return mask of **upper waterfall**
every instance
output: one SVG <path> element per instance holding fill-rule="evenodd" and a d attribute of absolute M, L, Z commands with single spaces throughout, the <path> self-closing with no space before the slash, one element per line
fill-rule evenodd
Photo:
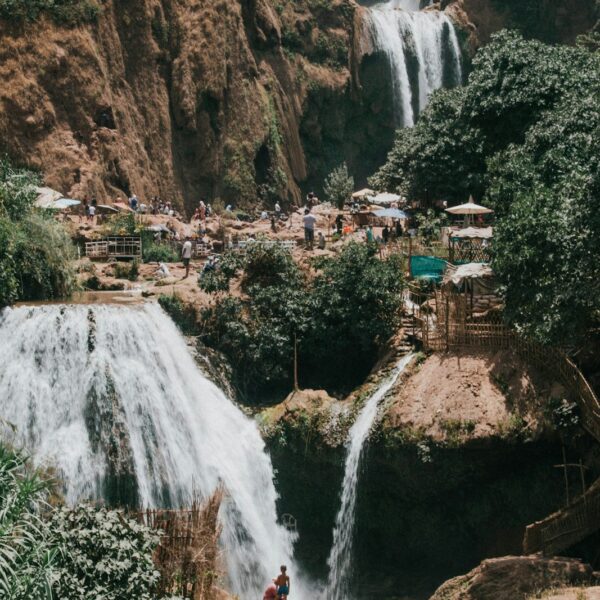
<path fill-rule="evenodd" d="M 373 6 L 367 12 L 368 29 L 375 49 L 385 53 L 389 62 L 394 108 L 394 114 L 397 126 L 412 126 L 419 114 L 425 107 L 432 92 L 442 87 L 452 87 L 461 84 L 463 79 L 460 47 L 454 26 L 449 17 L 443 12 L 432 10 L 418 10 L 425 4 L 419 0 L 390 0 Z"/>
<path fill-rule="evenodd" d="M 222 484 L 227 493 L 220 515 L 223 528 L 222 539 L 232 591 L 242 598 L 257 598 L 283 562 L 288 564 L 293 577 L 298 581 L 292 561 L 292 536 L 277 523 L 272 465 L 256 425 L 201 373 L 176 327 L 157 304 L 148 304 L 134 308 L 111 306 L 49 306 L 6 309 L 0 317 L 0 416 L 15 427 L 15 442 L 32 452 L 37 464 L 54 467 L 63 483 L 66 500 L 71 503 L 84 499 L 101 499 L 116 493 L 110 486 L 122 486 L 131 479 L 134 494 L 141 506 L 176 506 L 188 504 L 195 493 L 206 497 Z M 295 596 L 303 599 L 302 587 L 296 584 Z"/>

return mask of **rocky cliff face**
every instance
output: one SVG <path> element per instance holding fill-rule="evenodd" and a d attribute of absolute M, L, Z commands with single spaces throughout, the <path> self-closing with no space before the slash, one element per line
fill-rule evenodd
<path fill-rule="evenodd" d="M 75 197 L 96 195 L 102 201 L 134 192 L 145 199 L 157 194 L 190 208 L 202 197 L 217 198 L 247 206 L 279 197 L 293 203 L 301 199 L 301 188 L 317 187 L 331 169 L 346 159 L 359 184 L 383 161 L 394 135 L 393 114 L 384 99 L 390 95 L 385 58 L 374 53 L 364 33 L 363 9 L 351 0 L 105 0 L 96 23 L 72 28 L 59 27 L 47 19 L 25 24 L 0 20 L 0 149 L 19 161 L 41 169 L 47 184 Z M 453 0 L 452 12 L 470 33 L 473 47 L 477 44 L 476 25 L 484 38 L 507 20 L 490 8 L 497 0 Z"/>

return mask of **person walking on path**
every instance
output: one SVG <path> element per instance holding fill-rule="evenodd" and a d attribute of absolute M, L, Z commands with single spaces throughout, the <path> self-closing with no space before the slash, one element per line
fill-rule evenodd
<path fill-rule="evenodd" d="M 182 250 L 182 261 L 184 266 L 186 270 L 185 277 L 186 279 L 189 275 L 190 262 L 192 253 L 192 243 L 189 236 L 186 236 L 186 240 L 183 245 Z"/>
<path fill-rule="evenodd" d="M 315 216 L 310 213 L 310 208 L 306 208 L 303 219 L 304 229 L 306 248 L 312 251 L 314 240 L 314 231 L 316 220 L 317 220 Z"/>

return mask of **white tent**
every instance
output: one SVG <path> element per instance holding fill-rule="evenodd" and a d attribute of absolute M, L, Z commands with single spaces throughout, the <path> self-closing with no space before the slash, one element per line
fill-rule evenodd
<path fill-rule="evenodd" d="M 462 239 L 466 238 L 475 239 L 489 239 L 493 237 L 493 228 L 491 227 L 477 228 L 479 227 L 469 227 L 456 231 L 451 231 L 449 235 L 452 238 L 458 238 Z"/>
<path fill-rule="evenodd" d="M 53 208 L 54 202 L 62 198 L 63 198 L 63 194 L 51 188 L 47 187 L 36 187 L 35 190 L 37 194 L 37 198 L 33 205 L 39 208 Z"/>
<path fill-rule="evenodd" d="M 473 279 L 488 278 L 493 276 L 493 272 L 491 268 L 488 264 L 480 263 L 470 263 L 461 265 L 456 268 L 448 268 L 444 280 L 446 282 L 450 281 L 458 286 L 466 279 Z"/>
<path fill-rule="evenodd" d="M 469 202 L 457 206 L 451 207 L 446 209 L 446 211 L 452 214 L 461 215 L 474 215 L 489 214 L 494 212 L 493 210 L 474 203 L 472 196 L 469 198 Z"/>
<path fill-rule="evenodd" d="M 352 198 L 357 199 L 375 195 L 375 191 L 368 188 L 364 188 L 358 191 L 357 191 L 352 194 Z"/>

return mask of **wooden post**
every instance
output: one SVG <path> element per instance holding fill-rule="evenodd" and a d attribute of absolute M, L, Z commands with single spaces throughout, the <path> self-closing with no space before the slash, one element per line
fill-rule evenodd
<path fill-rule="evenodd" d="M 567 467 L 566 452 L 564 443 L 563 441 L 562 446 L 563 463 L 564 471 L 565 484 L 566 490 L 566 494 L 567 506 L 570 506 L 570 496 L 569 489 L 568 472 Z"/>
<path fill-rule="evenodd" d="M 294 334 L 294 391 L 299 391 L 298 378 L 298 367 L 297 346 L 297 336 L 295 332 Z"/>
<path fill-rule="evenodd" d="M 446 342 L 446 351 L 449 351 L 449 299 L 448 295 L 446 295 L 446 299 L 445 306 L 446 310 L 445 315 L 445 322 Z"/>

